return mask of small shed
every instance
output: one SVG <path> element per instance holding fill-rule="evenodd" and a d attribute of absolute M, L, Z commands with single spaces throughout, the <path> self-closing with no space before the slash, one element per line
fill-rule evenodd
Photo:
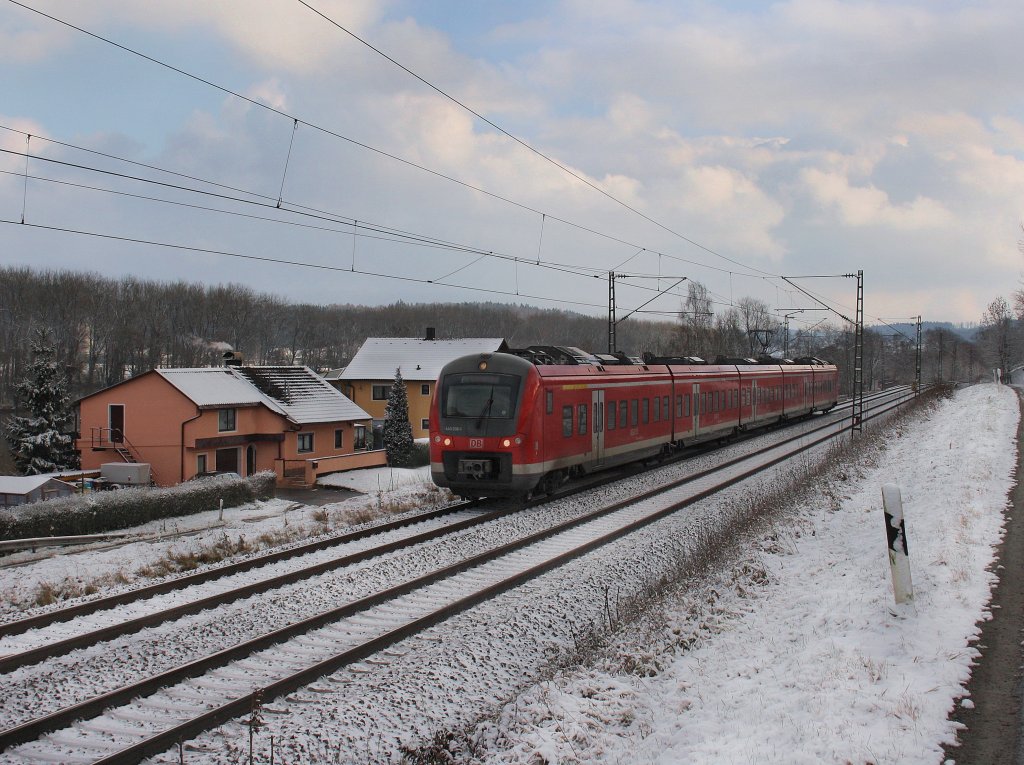
<path fill-rule="evenodd" d="M 0 507 L 10 507 L 53 498 L 67 496 L 76 492 L 76 486 L 48 475 L 35 475 L 33 476 L 0 476 Z"/>

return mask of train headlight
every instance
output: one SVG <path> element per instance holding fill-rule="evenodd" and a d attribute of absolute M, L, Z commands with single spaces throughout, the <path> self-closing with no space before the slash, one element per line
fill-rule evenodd
<path fill-rule="evenodd" d="M 502 446 L 506 448 L 510 447 L 511 445 L 511 440 L 507 438 L 502 441 Z"/>
<path fill-rule="evenodd" d="M 478 369 L 481 371 L 485 371 L 488 367 L 488 365 L 486 361 L 481 361 L 478 365 Z"/>
<path fill-rule="evenodd" d="M 514 440 L 515 444 L 518 446 L 522 444 L 522 438 L 517 436 Z"/>
<path fill-rule="evenodd" d="M 441 438 L 439 434 L 435 434 L 433 439 L 435 443 L 440 443 L 441 439 Z"/>
<path fill-rule="evenodd" d="M 448 437 L 445 437 L 443 441 L 443 445 L 447 447 L 452 445 L 452 439 Z"/>

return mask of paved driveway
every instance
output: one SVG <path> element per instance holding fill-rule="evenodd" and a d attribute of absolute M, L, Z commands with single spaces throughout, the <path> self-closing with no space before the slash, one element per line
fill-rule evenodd
<path fill-rule="evenodd" d="M 320 506 L 343 501 L 351 497 L 362 496 L 359 492 L 352 491 L 344 489 L 326 488 L 298 489 L 288 488 L 276 488 L 275 497 L 311 506 Z"/>

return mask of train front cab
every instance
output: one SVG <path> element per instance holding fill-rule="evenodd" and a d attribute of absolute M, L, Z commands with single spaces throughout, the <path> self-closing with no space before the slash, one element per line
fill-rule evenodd
<path fill-rule="evenodd" d="M 531 462 L 529 452 L 539 450 L 539 444 L 528 437 L 538 391 L 538 378 L 534 364 L 510 354 L 495 353 L 466 356 L 451 362 L 442 369 L 431 408 L 430 425 L 431 474 L 434 483 L 465 497 L 496 496 L 521 496 L 529 493 L 540 477 L 522 468 Z"/>

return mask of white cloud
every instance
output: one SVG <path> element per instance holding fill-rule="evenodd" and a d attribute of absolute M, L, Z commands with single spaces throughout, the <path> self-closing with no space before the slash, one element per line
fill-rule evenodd
<path fill-rule="evenodd" d="M 246 93 L 248 97 L 265 104 L 279 111 L 286 111 L 288 107 L 287 97 L 282 87 L 278 78 L 274 77 L 251 86 Z"/>
<path fill-rule="evenodd" d="M 942 227 L 951 223 L 951 214 L 938 201 L 921 196 L 904 205 L 892 205 L 886 192 L 872 185 L 854 187 L 844 175 L 808 167 L 801 172 L 801 178 L 820 205 L 837 210 L 843 224 L 856 227 L 869 226 L 882 226 L 903 229 L 921 229 Z"/>

